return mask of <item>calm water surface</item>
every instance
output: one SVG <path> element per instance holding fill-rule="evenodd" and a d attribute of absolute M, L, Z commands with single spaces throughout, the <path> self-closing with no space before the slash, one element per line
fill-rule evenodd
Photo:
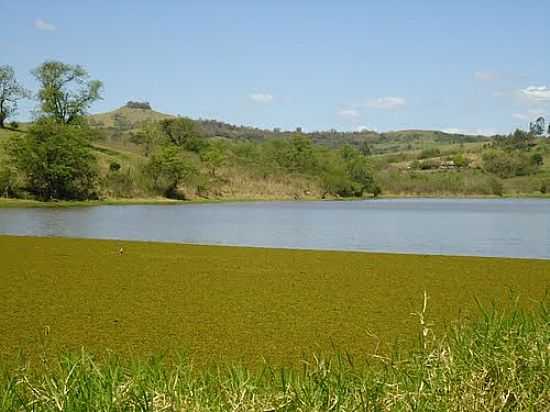
<path fill-rule="evenodd" d="M 341 202 L 271 202 L 200 204 L 169 206 L 109 206 L 57 209 L 8 208 L 0 209 L 0 232 L 5 234 L 99 238 L 273 247 L 396 252 L 439 254 L 550 258 L 550 200 L 527 199 L 517 200 L 453 200 L 402 199 L 392 200 Z"/>

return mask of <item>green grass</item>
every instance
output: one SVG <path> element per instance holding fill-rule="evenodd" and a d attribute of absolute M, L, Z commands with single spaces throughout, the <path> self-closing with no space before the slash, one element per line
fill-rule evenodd
<path fill-rule="evenodd" d="M 116 118 L 119 117 L 124 120 L 125 123 L 132 127 L 133 127 L 142 122 L 149 121 L 157 121 L 175 117 L 175 116 L 162 113 L 151 110 L 136 109 L 132 109 L 125 107 L 121 107 L 110 112 L 91 115 L 87 117 L 93 124 L 97 123 L 105 127 L 112 127 L 116 126 Z"/>
<path fill-rule="evenodd" d="M 172 362 L 159 357 L 145 358 L 123 358 L 113 355 L 100 359 L 86 352 L 49 356 L 46 352 L 39 362 L 34 363 L 21 359 L 0 365 L 0 411 L 7 411 L 246 411 L 490 411 L 550 411 L 550 352 L 548 346 L 550 338 L 550 315 L 546 306 L 542 305 L 533 311 L 526 311 L 516 308 L 508 312 L 481 308 L 480 320 L 448 326 L 444 335 L 435 335 L 427 324 L 419 326 L 419 338 L 413 350 L 397 352 L 387 357 L 371 355 L 363 363 L 348 354 L 306 357 L 299 368 L 278 368 L 266 363 L 252 370 L 237 364 L 221 363 L 205 368 L 198 367 L 184 355 Z M 418 316 L 424 321 L 425 310 L 419 310 Z"/>
<path fill-rule="evenodd" d="M 138 242 L 35 238 L 0 236 L 0 357 L 9 358 L 20 351 L 34 358 L 43 351 L 43 331 L 48 330 L 48 347 L 51 352 L 78 351 L 82 346 L 92 352 L 103 352 L 108 349 L 125 356 L 186 352 L 199 364 L 219 360 L 254 364 L 264 358 L 274 365 L 293 365 L 305 354 L 344 350 L 360 358 L 376 349 L 387 354 L 397 339 L 406 346 L 413 341 L 417 330 L 415 317 L 410 314 L 416 312 L 424 290 L 429 294 L 428 316 L 436 333 L 443 331 L 450 322 L 471 317 L 477 310 L 474 297 L 484 304 L 507 302 L 510 291 L 519 295 L 521 307 L 527 308 L 544 299 L 550 280 L 550 261 L 536 260 L 379 254 L 182 245 Z M 125 255 L 119 256 L 119 247 L 124 247 Z"/>

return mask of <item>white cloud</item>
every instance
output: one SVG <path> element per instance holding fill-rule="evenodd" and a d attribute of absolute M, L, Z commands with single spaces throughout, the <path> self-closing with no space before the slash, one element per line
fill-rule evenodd
<path fill-rule="evenodd" d="M 406 106 L 406 100 L 401 97 L 380 97 L 382 98 L 372 99 L 367 102 L 367 107 L 376 109 L 389 110 L 393 110 L 400 109 Z"/>
<path fill-rule="evenodd" d="M 493 81 L 497 79 L 498 77 L 497 73 L 488 71 L 478 71 L 474 73 L 474 78 L 479 81 Z"/>
<path fill-rule="evenodd" d="M 33 23 L 34 28 L 38 30 L 45 31 L 54 31 L 56 30 L 56 26 L 54 24 L 50 23 L 45 20 L 38 18 Z"/>
<path fill-rule="evenodd" d="M 443 132 L 451 134 L 475 135 L 488 136 L 492 136 L 499 133 L 496 129 L 472 129 L 452 128 L 442 129 Z"/>
<path fill-rule="evenodd" d="M 360 117 L 360 114 L 358 110 L 354 109 L 341 109 L 343 110 L 340 110 L 336 113 L 341 117 L 342 117 L 350 119 L 356 119 Z"/>
<path fill-rule="evenodd" d="M 368 131 L 369 130 L 367 126 L 361 125 L 359 126 L 357 126 L 355 130 L 358 132 Z"/>
<path fill-rule="evenodd" d="M 546 86 L 530 86 L 520 91 L 522 95 L 533 101 L 543 102 L 550 101 L 550 88 Z"/>
<path fill-rule="evenodd" d="M 249 99 L 257 103 L 261 103 L 263 104 L 270 103 L 273 101 L 273 97 L 271 94 L 265 93 L 253 93 L 248 95 Z"/>

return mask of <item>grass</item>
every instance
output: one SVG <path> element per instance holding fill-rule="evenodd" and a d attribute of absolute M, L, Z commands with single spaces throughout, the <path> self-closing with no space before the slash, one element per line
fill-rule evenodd
<path fill-rule="evenodd" d="M 16 199 L 0 198 L 0 208 L 8 208 L 12 207 L 17 208 L 56 208 L 79 207 L 113 205 L 145 205 L 149 204 L 153 205 L 167 205 L 182 204 L 186 202 L 164 198 L 124 199 L 109 199 L 99 200 L 77 201 L 55 201 L 45 202 L 36 200 L 24 199 Z"/>
<path fill-rule="evenodd" d="M 420 320 L 419 337 L 412 351 L 395 353 L 387 357 L 372 355 L 363 363 L 348 354 L 337 354 L 326 357 L 315 356 L 304 359 L 300 368 L 277 368 L 265 363 L 258 368 L 251 369 L 237 364 L 219 364 L 204 368 L 198 367 L 188 358 L 183 356 L 169 362 L 162 358 L 123 358 L 113 355 L 100 359 L 86 352 L 49 356 L 46 352 L 38 364 L 22 359 L 0 365 L 0 411 L 319 411 L 546 411 L 550 409 L 550 352 L 548 344 L 550 337 L 550 315 L 545 305 L 528 312 L 515 307 L 510 312 L 482 308 L 478 321 L 450 325 L 444 334 L 435 336 L 426 322 L 426 306 L 417 314 Z"/>
<path fill-rule="evenodd" d="M 295 365 L 306 354 L 344 350 L 359 358 L 371 352 L 389 353 L 394 343 L 409 345 L 417 332 L 411 313 L 416 311 L 423 291 L 429 293 L 428 316 L 436 333 L 441 333 L 450 322 L 471 317 L 477 310 L 474 297 L 484 304 L 491 302 L 502 305 L 512 290 L 520 296 L 520 307 L 527 309 L 545 298 L 550 279 L 550 261 L 538 260 L 403 255 L 181 245 L 156 243 L 0 236 L 0 358 L 8 359 L 20 352 L 25 356 L 36 357 L 43 352 L 43 331 L 48 330 L 48 350 L 53 353 L 78 351 L 82 346 L 92 352 L 112 351 L 127 357 L 165 353 L 168 357 L 183 350 L 201 364 L 222 360 L 253 365 L 265 359 L 272 365 Z M 118 255 L 121 246 L 126 253 Z"/>

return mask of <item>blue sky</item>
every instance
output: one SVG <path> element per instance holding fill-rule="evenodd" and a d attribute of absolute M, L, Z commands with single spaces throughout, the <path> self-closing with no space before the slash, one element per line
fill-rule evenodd
<path fill-rule="evenodd" d="M 233 1 L 76 1 L 0 0 L 1 65 L 11 64 L 25 87 L 37 90 L 29 71 L 48 58 L 85 66 L 92 76 L 104 82 L 104 99 L 93 106 L 91 112 L 109 111 L 131 100 L 149 100 L 156 110 L 198 118 L 211 118 L 260 127 L 291 129 L 300 126 L 307 130 L 329 129 L 352 130 L 363 128 L 382 130 L 417 128 L 489 133 L 510 131 L 540 114 L 550 117 L 550 2 L 544 0 L 456 1 L 325 1 L 321 0 Z M 36 102 L 29 101 L 21 106 L 20 118 L 25 119 Z"/>

